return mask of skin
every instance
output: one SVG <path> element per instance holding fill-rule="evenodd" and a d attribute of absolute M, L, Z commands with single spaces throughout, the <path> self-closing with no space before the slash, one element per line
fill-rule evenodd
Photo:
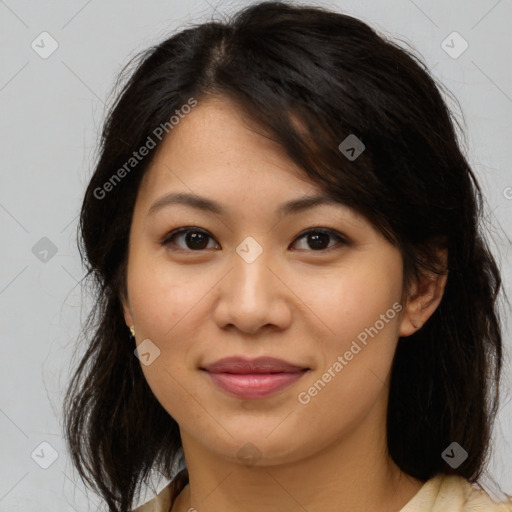
<path fill-rule="evenodd" d="M 184 512 L 193 506 L 198 512 L 281 511 L 398 511 L 417 493 L 423 483 L 400 471 L 390 458 L 386 446 L 386 416 L 391 364 L 399 336 L 407 336 L 419 329 L 439 305 L 447 277 L 431 275 L 414 282 L 405 301 L 401 252 L 387 241 L 363 216 L 341 204 L 322 205 L 299 213 L 277 216 L 276 209 L 283 202 L 323 192 L 316 184 L 310 182 L 276 142 L 240 113 L 235 104 L 224 98 L 204 99 L 166 136 L 141 183 L 131 227 L 126 297 L 122 297 L 126 324 L 135 327 L 137 345 L 149 338 L 161 353 L 150 365 L 140 365 L 156 398 L 179 425 L 190 481 L 173 505 L 172 512 Z M 268 354 L 311 369 L 298 382 L 265 399 L 242 400 L 222 392 L 199 367 L 233 354 L 252 358 Z M 374 324 L 395 302 L 404 306 L 322 390 L 305 405 L 298 401 L 299 392 L 306 391 L 346 352 L 357 335 Z M 194 193 L 220 202 L 228 212 L 223 216 L 182 205 L 167 206 L 152 214 L 147 213 L 154 203 L 169 192 Z M 171 231 L 188 225 L 208 232 L 196 245 L 178 234 L 166 247 L 161 242 Z M 247 236 L 253 237 L 264 251 L 250 264 L 235 251 Z M 335 230 L 333 236 L 322 239 L 320 248 L 300 234 L 312 227 Z M 236 455 L 246 443 L 252 443 L 257 460 L 248 463 Z M 337 240 L 336 233 L 348 238 L 350 245 Z"/>

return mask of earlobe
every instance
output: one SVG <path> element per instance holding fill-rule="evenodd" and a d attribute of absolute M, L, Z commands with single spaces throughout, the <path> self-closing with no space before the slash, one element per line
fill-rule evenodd
<path fill-rule="evenodd" d="M 423 326 L 439 305 L 443 296 L 448 276 L 448 269 L 443 274 L 439 274 L 432 272 L 425 272 L 421 277 L 416 280 L 411 288 L 401 321 L 399 337 L 407 337 L 419 330 Z M 446 250 L 444 252 L 445 269 L 446 267 Z"/>
<path fill-rule="evenodd" d="M 134 324 L 131 313 L 125 307 L 124 309 L 124 316 L 126 325 L 129 327 L 133 326 Z"/>
<path fill-rule="evenodd" d="M 134 324 L 128 299 L 122 294 L 121 293 L 119 298 L 123 309 L 123 313 L 126 325 L 129 327 L 133 326 Z"/>

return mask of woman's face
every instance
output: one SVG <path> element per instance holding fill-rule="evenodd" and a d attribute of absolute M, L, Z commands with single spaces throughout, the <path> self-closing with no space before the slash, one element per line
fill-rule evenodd
<path fill-rule="evenodd" d="M 203 100 L 173 128 L 160 147 L 140 186 L 131 228 L 127 282 L 128 295 L 124 303 L 126 323 L 135 326 L 143 373 L 159 402 L 179 424 L 184 446 L 193 444 L 220 457 L 240 462 L 247 453 L 269 465 L 303 459 L 350 435 L 364 425 L 381 433 L 384 428 L 389 373 L 398 337 L 404 332 L 400 301 L 402 292 L 402 255 L 366 219 L 339 203 L 325 203 L 287 210 L 285 204 L 322 194 L 320 188 L 308 181 L 277 143 L 266 137 L 227 100 Z M 263 377 L 216 375 L 200 369 L 230 356 L 251 359 L 263 356 L 282 359 L 298 368 L 295 372 Z M 204 202 L 171 201 L 171 194 L 195 195 Z M 269 390 L 277 382 L 288 383 L 283 389 Z M 231 391 L 221 387 L 216 380 L 231 383 Z M 186 227 L 189 231 L 172 236 L 171 232 Z M 203 206 L 214 202 L 219 212 Z"/>

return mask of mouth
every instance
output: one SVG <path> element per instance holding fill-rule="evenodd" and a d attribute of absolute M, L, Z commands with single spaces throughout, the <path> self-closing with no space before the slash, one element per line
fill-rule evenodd
<path fill-rule="evenodd" d="M 211 373 L 251 374 L 287 373 L 295 373 L 304 370 L 308 370 L 311 368 L 291 363 L 282 359 L 270 357 L 260 357 L 253 359 L 249 359 L 242 357 L 227 357 L 206 365 L 200 368 Z"/>
<path fill-rule="evenodd" d="M 250 399 L 265 398 L 278 392 L 298 381 L 305 374 L 312 368 L 299 366 L 280 359 L 264 357 L 251 360 L 239 357 L 233 357 L 223 359 L 200 368 L 218 388 L 232 396 L 243 399 Z"/>

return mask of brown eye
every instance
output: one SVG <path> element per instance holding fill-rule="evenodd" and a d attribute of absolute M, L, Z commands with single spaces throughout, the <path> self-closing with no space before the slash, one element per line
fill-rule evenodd
<path fill-rule="evenodd" d="M 180 239 L 183 240 L 181 247 L 182 249 L 185 244 L 184 250 L 197 251 L 201 251 L 206 249 L 208 244 L 208 239 L 213 239 L 208 233 L 203 230 L 192 227 L 187 228 L 181 228 L 168 234 L 162 242 L 162 245 L 167 246 L 173 246 L 178 245 L 175 241 Z"/>
<path fill-rule="evenodd" d="M 168 247 L 172 250 L 181 250 L 191 252 L 199 252 L 213 247 L 208 247 L 209 240 L 214 240 L 212 236 L 204 230 L 196 227 L 184 227 L 173 231 L 168 234 L 161 243 L 164 246 Z M 312 228 L 298 236 L 296 240 L 304 239 L 306 243 L 306 248 L 298 249 L 312 252 L 326 252 L 339 246 L 350 246 L 350 242 L 346 238 L 336 231 L 329 229 Z M 338 243 L 332 244 L 333 241 Z"/>
<path fill-rule="evenodd" d="M 332 250 L 333 246 L 329 246 L 329 241 L 332 239 L 338 240 L 338 244 L 346 245 L 350 245 L 347 239 L 333 230 L 327 229 L 319 229 L 315 228 L 309 230 L 298 237 L 297 240 L 305 239 L 306 244 L 308 247 L 316 252 Z"/>

